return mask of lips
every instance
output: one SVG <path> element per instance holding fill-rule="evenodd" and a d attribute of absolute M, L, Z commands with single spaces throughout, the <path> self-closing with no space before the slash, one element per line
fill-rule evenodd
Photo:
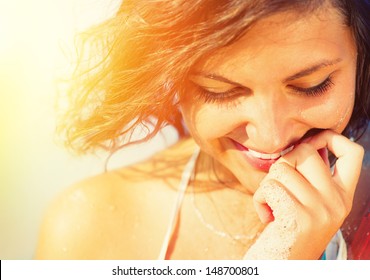
<path fill-rule="evenodd" d="M 248 148 L 237 142 L 233 140 L 232 141 L 237 149 L 242 152 L 249 163 L 255 168 L 265 172 L 268 172 L 272 164 L 273 164 L 282 156 L 286 154 L 294 149 L 294 145 L 292 145 L 280 152 L 276 153 L 269 154 L 267 153 L 261 153 Z"/>
<path fill-rule="evenodd" d="M 298 145 L 305 139 L 316 135 L 325 130 L 321 128 L 312 128 L 305 133 L 301 138 L 301 139 L 297 141 L 282 151 L 275 153 L 270 154 L 258 152 L 248 148 L 234 140 L 230 138 L 229 139 L 233 142 L 236 149 L 242 152 L 249 163 L 254 167 L 265 172 L 268 172 L 272 164 L 274 164 L 278 159 L 294 149 Z"/>

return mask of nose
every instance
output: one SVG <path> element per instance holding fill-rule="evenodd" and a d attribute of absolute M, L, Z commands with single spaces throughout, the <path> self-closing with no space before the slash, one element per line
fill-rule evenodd
<path fill-rule="evenodd" d="M 278 152 L 286 148 L 290 143 L 293 135 L 291 117 L 289 107 L 283 98 L 277 97 L 274 95 L 268 97 L 265 95 L 259 98 L 255 98 L 255 102 L 253 102 L 252 114 L 251 114 L 246 126 L 246 132 L 251 145 L 261 152 L 268 153 L 273 153 Z"/>

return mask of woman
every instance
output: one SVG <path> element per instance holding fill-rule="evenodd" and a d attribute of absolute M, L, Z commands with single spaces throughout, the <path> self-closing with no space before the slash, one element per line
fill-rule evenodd
<path fill-rule="evenodd" d="M 370 5 L 368 1 L 246 1 L 228 0 L 158 1 L 124 1 L 116 16 L 91 30 L 84 42 L 92 55 L 87 61 L 82 51 L 77 81 L 71 92 L 71 107 L 64 128 L 68 143 L 75 151 L 84 152 L 103 147 L 111 151 L 130 144 L 151 139 L 165 124 L 177 127 L 181 139 L 178 143 L 148 160 L 127 168 L 111 171 L 79 183 L 65 191 L 49 209 L 42 229 L 36 258 L 68 259 L 320 259 L 333 238 L 342 239 L 338 230 L 351 209 L 353 196 L 360 172 L 364 149 L 348 138 L 358 138 L 368 123 L 370 108 L 370 74 L 369 67 L 370 45 Z M 142 140 L 129 141 L 136 128 L 150 125 L 154 126 Z M 334 155 L 336 162 L 330 170 L 329 153 Z"/>

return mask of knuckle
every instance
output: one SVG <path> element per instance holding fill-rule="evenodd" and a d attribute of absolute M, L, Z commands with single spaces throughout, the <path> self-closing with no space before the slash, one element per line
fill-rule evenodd
<path fill-rule="evenodd" d="M 324 225 L 328 225 L 332 224 L 334 216 L 333 218 L 333 216 L 330 211 L 329 212 L 326 208 L 326 210 L 321 212 L 321 224 Z"/>
<path fill-rule="evenodd" d="M 280 161 L 282 162 L 277 162 L 271 165 L 269 172 L 272 173 L 279 173 L 284 172 L 289 168 L 289 164 L 286 162 Z"/>
<path fill-rule="evenodd" d="M 339 200 L 338 203 L 334 203 L 335 207 L 331 208 L 330 214 L 330 216 L 332 223 L 341 225 L 350 212 L 352 208 L 352 202 L 349 200 Z"/>
<path fill-rule="evenodd" d="M 350 146 L 349 146 L 351 150 L 351 153 L 356 155 L 357 156 L 363 156 L 365 152 L 365 150 L 363 146 L 356 142 L 350 141 L 348 142 L 350 142 Z"/>
<path fill-rule="evenodd" d="M 359 157 L 360 155 L 361 159 L 364 155 L 365 153 L 365 150 L 363 146 L 357 143 L 354 143 L 354 152 L 356 152 Z"/>
<path fill-rule="evenodd" d="M 343 219 L 343 215 L 342 210 L 338 209 L 334 210 L 326 208 L 322 210 L 324 211 L 319 211 L 319 214 L 316 220 L 316 224 L 317 223 L 323 227 L 328 227 L 334 225 L 336 226 L 341 224 Z"/>
<path fill-rule="evenodd" d="M 316 205 L 314 210 L 315 212 L 315 221 L 319 224 L 323 226 L 327 226 L 331 225 L 340 226 L 351 211 L 352 205 L 350 200 L 345 200 L 340 197 L 335 197 L 335 196 L 330 199 L 330 203 L 324 203 L 320 205 Z"/>
<path fill-rule="evenodd" d="M 270 168 L 268 177 L 273 179 L 282 183 L 283 184 L 287 184 L 289 175 L 292 171 L 290 170 L 295 169 L 289 163 L 285 162 L 276 162 L 278 163 L 274 163 Z"/>

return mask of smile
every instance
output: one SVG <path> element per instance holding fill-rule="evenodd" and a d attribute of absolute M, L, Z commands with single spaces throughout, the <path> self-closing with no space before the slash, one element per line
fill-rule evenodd
<path fill-rule="evenodd" d="M 294 145 L 291 146 L 278 153 L 269 154 L 267 153 L 262 153 L 255 151 L 251 149 L 247 149 L 249 150 L 245 151 L 254 157 L 261 159 L 268 160 L 275 160 L 286 154 L 294 149 Z"/>
<path fill-rule="evenodd" d="M 273 164 L 282 156 L 283 156 L 294 149 L 295 145 L 292 145 L 285 149 L 279 152 L 275 153 L 263 153 L 255 151 L 244 146 L 236 141 L 232 140 L 232 141 L 237 149 L 237 150 L 241 151 L 247 161 L 251 165 L 255 168 L 262 171 L 267 172 L 268 172 L 272 164 Z"/>

